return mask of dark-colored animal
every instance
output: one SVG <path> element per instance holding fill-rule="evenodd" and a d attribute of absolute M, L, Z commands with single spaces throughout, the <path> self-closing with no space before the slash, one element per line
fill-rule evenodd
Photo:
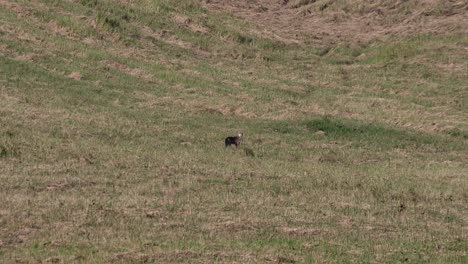
<path fill-rule="evenodd" d="M 227 137 L 225 140 L 225 146 L 227 147 L 231 145 L 235 145 L 237 148 L 240 145 L 243 134 L 239 132 L 237 136 L 233 137 Z"/>

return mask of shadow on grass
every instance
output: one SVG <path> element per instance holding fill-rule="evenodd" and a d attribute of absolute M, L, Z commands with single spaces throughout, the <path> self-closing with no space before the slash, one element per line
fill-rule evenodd
<path fill-rule="evenodd" d="M 465 144 L 460 144 L 449 138 L 437 135 L 433 135 L 411 130 L 404 130 L 400 128 L 393 128 L 385 125 L 368 123 L 356 120 L 345 119 L 341 119 L 333 117 L 324 116 L 318 117 L 304 123 L 308 129 L 314 131 L 324 131 L 326 136 L 330 139 L 337 140 L 345 140 L 362 145 L 369 145 L 384 149 L 391 148 L 417 148 L 430 145 L 444 150 L 451 149 L 457 149 Z"/>

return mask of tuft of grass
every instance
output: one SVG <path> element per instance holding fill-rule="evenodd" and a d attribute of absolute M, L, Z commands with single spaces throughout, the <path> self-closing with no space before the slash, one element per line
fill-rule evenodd
<path fill-rule="evenodd" d="M 446 132 L 450 135 L 454 137 L 460 137 L 466 139 L 468 139 L 468 131 L 465 131 L 457 128 L 453 128 Z"/>
<path fill-rule="evenodd" d="M 255 157 L 255 151 L 254 153 L 253 149 L 249 148 L 244 148 L 244 151 L 246 155 L 251 157 Z"/>

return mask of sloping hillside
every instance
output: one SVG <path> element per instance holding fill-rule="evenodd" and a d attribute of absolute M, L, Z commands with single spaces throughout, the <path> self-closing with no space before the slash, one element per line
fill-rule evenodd
<path fill-rule="evenodd" d="M 466 1 L 376 1 L 292 0 L 288 1 L 106 0 L 0 0 L 0 201 L 0 262 L 85 262 L 199 262 L 371 262 L 463 262 L 467 260 L 468 242 L 468 166 L 468 56 L 467 7 Z M 224 138 L 241 131 L 245 134 L 240 148 L 224 147 Z"/>
<path fill-rule="evenodd" d="M 292 41 L 310 41 L 311 37 L 314 44 L 327 43 L 336 43 L 342 41 L 357 43 L 367 43 L 377 40 L 385 40 L 390 37 L 401 36 L 407 37 L 422 34 L 433 34 L 449 36 L 457 35 L 459 36 L 468 34 L 468 30 L 465 26 L 468 22 L 468 4 L 464 1 L 421 0 L 415 1 L 358 0 L 352 1 L 322 0 L 281 0 L 277 1 L 265 0 L 254 1 L 236 0 L 225 1 L 221 0 L 204 1 L 209 8 L 223 12 L 228 12 L 233 15 L 254 23 L 263 30 L 262 34 L 288 39 Z"/>

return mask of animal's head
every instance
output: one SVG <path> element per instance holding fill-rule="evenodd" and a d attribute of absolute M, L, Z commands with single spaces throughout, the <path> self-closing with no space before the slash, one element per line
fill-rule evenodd
<path fill-rule="evenodd" d="M 242 132 L 238 132 L 238 135 L 237 135 L 240 139 L 243 135 L 243 133 Z"/>

